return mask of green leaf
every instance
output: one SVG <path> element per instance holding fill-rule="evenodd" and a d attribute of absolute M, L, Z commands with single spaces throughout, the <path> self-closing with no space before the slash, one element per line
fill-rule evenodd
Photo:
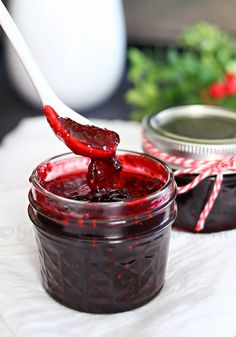
<path fill-rule="evenodd" d="M 180 38 L 180 42 L 185 46 L 193 48 L 203 53 L 213 53 L 218 52 L 225 49 L 231 52 L 235 51 L 234 41 L 224 32 L 223 32 L 217 27 L 206 22 L 201 22 L 196 25 L 192 27 L 187 29 L 181 34 Z"/>

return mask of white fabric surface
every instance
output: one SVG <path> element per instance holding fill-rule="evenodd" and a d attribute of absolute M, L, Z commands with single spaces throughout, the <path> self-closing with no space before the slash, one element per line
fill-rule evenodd
<path fill-rule="evenodd" d="M 51 156 L 67 151 L 64 145 L 53 135 L 44 118 L 32 118 L 23 121 L 14 131 L 5 138 L 0 149 L 0 307 L 0 337 L 110 337 L 114 335 L 121 337 L 200 337 L 236 337 L 236 230 L 209 235 L 196 235 L 173 231 L 171 242 L 170 253 L 165 287 L 159 296 L 143 307 L 126 313 L 107 315 L 94 315 L 77 312 L 66 308 L 55 302 L 46 294 L 41 285 L 39 267 L 36 246 L 32 232 L 32 227 L 27 214 L 27 194 L 29 187 L 28 179 L 34 167 L 41 161 Z M 118 131 L 121 137 L 121 148 L 140 150 L 140 125 L 135 123 L 116 121 L 103 121 L 103 125 Z"/>

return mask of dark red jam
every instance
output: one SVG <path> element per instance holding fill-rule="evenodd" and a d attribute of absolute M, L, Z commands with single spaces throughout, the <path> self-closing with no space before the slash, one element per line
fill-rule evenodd
<path fill-rule="evenodd" d="M 209 233 L 233 229 L 236 229 L 236 201 L 235 194 L 236 174 L 224 174 L 223 183 L 212 209 L 208 216 L 203 229 L 200 233 Z M 178 214 L 177 218 L 174 224 L 175 227 L 184 230 L 194 232 L 199 217 L 212 192 L 215 179 L 215 176 L 211 176 L 204 180 L 193 189 L 186 193 L 177 196 Z M 177 186 L 183 186 L 191 182 L 197 175 L 185 175 L 176 177 Z"/>
<path fill-rule="evenodd" d="M 29 214 L 35 226 L 41 262 L 42 278 L 44 287 L 51 296 L 64 305 L 77 310 L 96 313 L 113 313 L 132 309 L 147 303 L 163 288 L 171 226 L 176 216 L 175 196 L 176 192 L 174 180 L 171 171 L 161 162 L 149 156 L 135 153 L 119 153 L 118 160 L 123 167 L 114 183 L 110 184 L 108 189 L 96 191 L 90 188 L 87 179 L 87 173 L 90 163 L 88 158 L 72 155 L 60 156 L 42 164 L 35 170 L 31 178 L 32 186 L 29 196 L 30 201 Z"/>
<path fill-rule="evenodd" d="M 140 174 L 133 175 L 132 173 L 122 171 L 119 177 L 119 179 L 112 188 L 106 189 L 99 191 L 91 190 L 88 184 L 87 179 L 87 172 L 82 172 L 78 174 L 61 177 L 54 180 L 44 186 L 47 190 L 57 195 L 67 198 L 75 200 L 95 202 L 114 202 L 126 200 L 133 200 L 142 198 L 161 189 L 164 185 L 164 183 L 158 179 L 154 180 L 152 178 L 146 177 Z"/>

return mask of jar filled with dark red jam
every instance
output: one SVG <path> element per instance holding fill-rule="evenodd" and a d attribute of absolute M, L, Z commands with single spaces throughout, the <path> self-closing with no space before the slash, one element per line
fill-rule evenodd
<path fill-rule="evenodd" d="M 176 217 L 176 206 L 175 202 L 176 188 L 172 172 L 165 163 L 148 155 L 132 152 L 118 151 L 117 156 L 123 166 L 122 177 L 124 184 L 124 188 L 132 197 L 125 200 L 121 200 L 118 192 L 103 200 L 95 199 L 88 200 L 89 189 L 86 178 L 89 163 L 91 159 L 71 154 L 62 155 L 48 160 L 39 165 L 34 171 L 31 177 L 31 189 L 29 195 L 29 215 L 34 225 L 38 247 L 41 265 L 42 282 L 45 289 L 55 300 L 68 307 L 77 310 L 92 313 L 112 313 L 130 310 L 143 305 L 156 296 L 163 287 L 168 254 L 171 227 Z"/>
<path fill-rule="evenodd" d="M 145 152 L 154 155 L 160 153 L 158 157 L 162 158 L 167 157 L 167 162 L 177 158 L 187 160 L 201 161 L 206 162 L 219 161 L 226 162 L 228 158 L 236 156 L 236 112 L 224 109 L 219 107 L 200 105 L 186 105 L 167 109 L 160 112 L 145 119 L 143 125 L 143 148 Z M 210 212 L 205 221 L 204 228 L 199 232 L 206 233 L 215 232 L 232 229 L 236 229 L 236 177 L 235 170 L 231 170 L 226 167 L 223 172 L 223 182 L 216 199 Z M 198 185 L 187 192 L 177 196 L 178 215 L 174 225 L 177 228 L 192 232 L 196 232 L 196 225 L 203 210 L 213 191 L 214 184 L 216 180 L 216 175 L 212 174 L 201 181 Z M 184 186 L 190 183 L 198 176 L 200 172 L 196 172 L 193 174 L 182 174 L 176 177 L 178 187 Z M 175 164 L 171 164 L 173 170 L 184 170 L 185 167 Z"/>

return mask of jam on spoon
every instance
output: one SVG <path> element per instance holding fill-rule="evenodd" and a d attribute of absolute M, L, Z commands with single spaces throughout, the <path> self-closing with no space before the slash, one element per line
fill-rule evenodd
<path fill-rule="evenodd" d="M 49 106 L 44 106 L 43 111 L 52 129 L 59 139 L 76 154 L 92 158 L 88 170 L 87 181 L 92 193 L 96 196 L 97 200 L 111 198 L 110 194 L 113 195 L 115 200 L 129 199 L 129 195 L 125 192 L 120 185 L 120 173 L 122 169 L 122 165 L 115 155 L 120 139 L 118 134 L 109 130 L 100 128 L 93 125 L 82 125 L 68 118 L 63 118 L 59 116 L 53 108 Z"/>
<path fill-rule="evenodd" d="M 63 118 L 58 115 L 54 109 L 50 106 L 46 105 L 43 109 L 43 112 L 47 119 L 50 125 L 57 137 L 65 143 L 65 144 L 73 153 L 88 157 L 101 159 L 113 156 L 115 153 L 120 140 L 118 134 L 112 131 L 105 129 L 100 128 L 93 125 L 83 125 L 78 123 L 74 121 L 69 118 Z"/>

